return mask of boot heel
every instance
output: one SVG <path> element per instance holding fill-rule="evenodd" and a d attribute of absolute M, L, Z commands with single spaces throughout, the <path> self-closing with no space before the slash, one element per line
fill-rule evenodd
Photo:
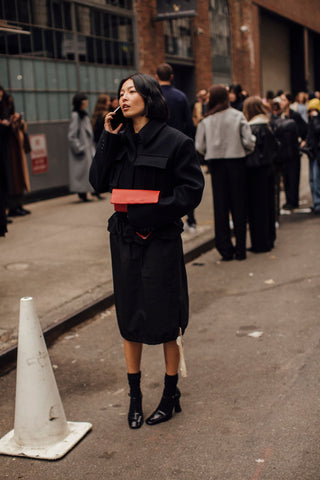
<path fill-rule="evenodd" d="M 178 398 L 175 402 L 174 409 L 175 407 L 175 412 L 178 413 L 182 411 L 180 403 L 180 401 Z"/>

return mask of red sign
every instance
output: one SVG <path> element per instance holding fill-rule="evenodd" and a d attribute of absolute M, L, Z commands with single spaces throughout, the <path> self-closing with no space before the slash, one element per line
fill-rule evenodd
<path fill-rule="evenodd" d="M 37 174 L 44 173 L 48 171 L 48 156 L 46 138 L 46 134 L 38 134 L 34 135 L 29 135 L 31 148 L 30 156 L 31 158 L 32 174 Z"/>

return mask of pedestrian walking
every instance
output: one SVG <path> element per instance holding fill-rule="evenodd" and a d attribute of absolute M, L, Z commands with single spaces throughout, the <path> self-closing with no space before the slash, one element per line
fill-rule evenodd
<path fill-rule="evenodd" d="M 84 203 L 90 200 L 87 197 L 87 192 L 93 191 L 89 181 L 89 170 L 95 151 L 93 139 L 93 132 L 90 120 L 86 110 L 88 106 L 88 99 L 86 95 L 80 92 L 73 96 L 73 111 L 71 115 L 71 121 L 69 125 L 68 135 L 69 149 L 69 187 L 71 192 L 75 192 Z"/>
<path fill-rule="evenodd" d="M 207 111 L 204 118 L 198 125 L 196 135 L 196 148 L 204 157 L 210 172 L 213 192 L 216 248 L 222 256 L 222 260 L 227 261 L 234 259 L 241 260 L 246 259 L 246 238 L 247 204 L 246 198 L 247 182 L 245 159 L 246 155 L 253 151 L 255 143 L 250 127 L 242 112 L 230 107 L 228 92 L 223 85 L 212 85 L 209 90 L 209 99 Z M 233 221 L 236 245 L 232 244 L 229 218 L 231 212 Z"/>
<path fill-rule="evenodd" d="M 267 108 L 260 97 L 253 96 L 245 99 L 243 112 L 250 126 L 252 133 L 256 137 L 255 150 L 246 157 L 247 177 L 248 211 L 248 220 L 251 242 L 251 246 L 250 251 L 255 253 L 268 252 L 274 247 L 274 243 L 276 236 L 275 221 L 275 186 L 274 163 L 277 152 L 277 142 L 270 126 L 268 112 Z"/>
<path fill-rule="evenodd" d="M 183 228 L 181 217 L 200 203 L 204 182 L 192 139 L 166 124 L 167 116 L 167 106 L 156 78 L 140 73 L 136 73 L 120 81 L 118 96 L 124 119 L 117 127 L 112 123 L 114 112 L 109 113 L 105 120 L 105 131 L 100 139 L 90 172 L 90 181 L 97 191 L 113 191 L 112 195 L 119 194 L 127 205 L 115 205 L 116 212 L 109 218 L 110 245 L 112 260 L 115 302 L 119 329 L 124 341 L 124 349 L 131 397 L 128 418 L 129 428 L 140 428 L 143 422 L 142 397 L 140 384 L 141 374 L 141 359 L 143 344 L 163 344 L 166 370 L 164 391 L 159 406 L 146 421 L 149 426 L 169 420 L 172 416 L 173 410 L 180 411 L 178 381 L 179 350 L 175 339 L 184 332 L 188 323 L 188 296 L 186 272 L 184 264 L 181 236 Z M 159 196 L 145 204 L 142 197 L 149 194 Z M 135 199 L 127 198 L 134 193 Z"/>
<path fill-rule="evenodd" d="M 161 87 L 162 93 L 168 105 L 168 125 L 169 125 L 179 130 L 194 140 L 195 130 L 191 109 L 186 95 L 180 90 L 172 86 L 172 82 L 174 77 L 171 65 L 164 63 L 157 67 L 156 77 Z M 196 224 L 195 213 L 193 210 L 187 213 L 187 226 L 190 233 L 196 233 Z"/>

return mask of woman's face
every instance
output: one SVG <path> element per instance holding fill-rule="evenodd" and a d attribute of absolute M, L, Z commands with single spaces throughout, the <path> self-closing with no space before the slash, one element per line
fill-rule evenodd
<path fill-rule="evenodd" d="M 133 119 L 144 116 L 145 104 L 143 97 L 137 92 L 134 83 L 132 79 L 128 79 L 122 86 L 120 93 L 119 100 L 119 104 L 125 117 L 128 118 Z"/>
<path fill-rule="evenodd" d="M 86 110 L 88 106 L 88 99 L 84 99 L 86 100 L 82 100 L 80 110 Z"/>
<path fill-rule="evenodd" d="M 233 91 L 229 91 L 229 101 L 231 102 L 235 102 L 237 98 L 235 93 Z"/>
<path fill-rule="evenodd" d="M 288 107 L 290 103 L 286 96 L 287 95 L 282 94 L 280 97 L 280 105 L 282 110 L 284 110 Z"/>

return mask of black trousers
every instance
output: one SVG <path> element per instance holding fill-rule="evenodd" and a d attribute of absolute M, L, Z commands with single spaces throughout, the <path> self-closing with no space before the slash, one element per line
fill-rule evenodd
<path fill-rule="evenodd" d="M 297 158 L 290 161 L 282 163 L 280 167 L 283 179 L 285 191 L 286 199 L 286 203 L 296 209 L 299 205 L 299 194 L 300 172 L 300 157 Z"/>
<path fill-rule="evenodd" d="M 222 257 L 228 259 L 233 258 L 234 254 L 240 259 L 246 257 L 246 231 L 247 209 L 247 196 L 246 192 L 247 186 L 246 170 L 244 158 L 237 158 L 233 159 L 216 159 L 208 162 L 209 170 L 211 176 L 214 206 L 215 235 L 216 247 Z M 229 216 L 231 212 L 234 227 L 234 231 L 236 242 L 235 248 L 231 240 L 231 233 L 229 221 Z"/>
<path fill-rule="evenodd" d="M 272 166 L 267 165 L 259 167 L 247 169 L 248 187 L 248 218 L 251 242 L 251 247 L 254 252 L 263 252 L 270 251 L 273 247 L 276 236 L 275 223 L 275 180 L 274 171 Z"/>

